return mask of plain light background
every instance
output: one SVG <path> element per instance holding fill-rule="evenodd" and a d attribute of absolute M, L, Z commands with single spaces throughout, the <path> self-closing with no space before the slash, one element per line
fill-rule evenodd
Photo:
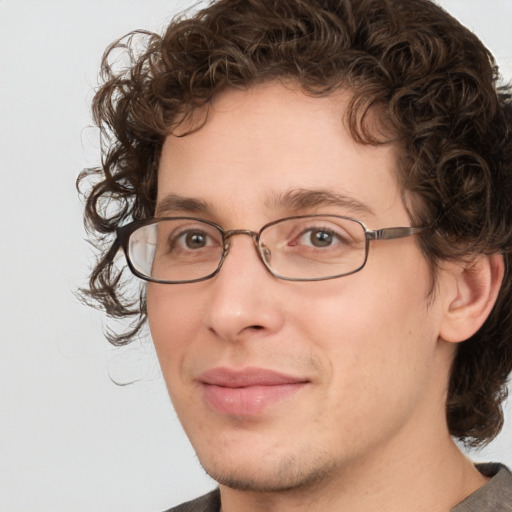
<path fill-rule="evenodd" d="M 173 14 L 192 4 L 191 0 L 0 0 L 0 285 L 1 289 L 0 386 L 0 512 L 157 512 L 211 489 L 215 484 L 204 475 L 174 415 L 149 339 L 122 349 L 111 347 L 102 336 L 104 316 L 81 305 L 72 293 L 84 282 L 93 255 L 84 240 L 81 205 L 73 185 L 80 169 L 98 164 L 97 132 L 90 127 L 89 106 L 103 49 L 114 39 L 135 28 L 161 31 Z M 512 14 L 512 0 L 440 0 L 441 4 L 476 32 L 494 52 L 506 78 L 512 78 L 512 42 L 509 25 Z M 500 437 L 483 452 L 471 455 L 477 460 L 498 460 L 512 466 L 512 415 L 510 403 L 507 407 L 509 421 Z"/>

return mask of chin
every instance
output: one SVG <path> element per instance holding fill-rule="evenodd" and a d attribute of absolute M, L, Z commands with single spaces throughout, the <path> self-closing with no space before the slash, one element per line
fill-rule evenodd
<path fill-rule="evenodd" d="M 333 475 L 335 471 L 335 464 L 315 457 L 308 461 L 302 460 L 297 454 L 278 460 L 266 461 L 262 459 L 255 461 L 245 459 L 231 464 L 224 460 L 220 463 L 208 463 L 200 459 L 203 468 L 209 476 L 222 485 L 236 490 L 258 492 L 283 492 L 309 488 L 329 479 L 329 475 Z M 239 451 L 243 454 L 243 448 Z"/>

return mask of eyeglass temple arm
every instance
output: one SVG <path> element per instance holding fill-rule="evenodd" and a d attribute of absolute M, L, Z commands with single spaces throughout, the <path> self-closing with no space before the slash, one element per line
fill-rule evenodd
<path fill-rule="evenodd" d="M 395 227 L 391 228 L 386 228 L 375 230 L 366 230 L 367 237 L 371 240 L 385 240 L 401 238 L 406 237 L 422 232 L 425 228 L 421 227 Z"/>
<path fill-rule="evenodd" d="M 104 257 L 104 261 L 113 261 L 122 251 L 124 254 L 124 251 L 122 243 L 118 235 L 107 252 Z"/>

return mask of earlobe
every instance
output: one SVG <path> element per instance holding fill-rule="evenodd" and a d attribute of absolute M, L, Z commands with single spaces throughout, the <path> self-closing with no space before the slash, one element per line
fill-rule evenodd
<path fill-rule="evenodd" d="M 440 327 L 440 338 L 448 342 L 460 342 L 469 338 L 478 331 L 489 315 L 496 301 L 504 273 L 504 263 L 502 255 L 497 254 L 489 255 L 479 254 L 469 262 L 457 262 L 449 272 L 451 278 Z"/>

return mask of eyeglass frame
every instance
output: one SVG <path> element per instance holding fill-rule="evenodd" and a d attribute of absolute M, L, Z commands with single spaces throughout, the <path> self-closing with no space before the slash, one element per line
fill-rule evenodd
<path fill-rule="evenodd" d="M 199 282 L 210 279 L 219 273 L 231 247 L 230 240 L 234 235 L 247 235 L 251 237 L 254 243 L 256 251 L 260 260 L 271 275 L 281 280 L 302 282 L 311 281 L 320 281 L 334 279 L 347 276 L 358 272 L 363 269 L 367 262 L 370 242 L 378 240 L 390 240 L 408 237 L 421 232 L 428 228 L 415 226 L 382 228 L 375 230 L 368 229 L 362 221 L 348 216 L 324 214 L 310 214 L 281 218 L 270 222 L 261 227 L 258 232 L 245 229 L 226 230 L 219 225 L 211 221 L 195 217 L 184 216 L 170 217 L 158 217 L 135 220 L 123 226 L 116 228 L 116 238 L 113 249 L 117 252 L 122 247 L 130 271 L 137 277 L 148 282 L 163 284 L 185 284 Z M 262 232 L 274 225 L 287 220 L 310 218 L 317 218 L 320 217 L 330 217 L 353 221 L 361 226 L 365 234 L 365 255 L 362 264 L 355 270 L 345 273 L 326 277 L 304 278 L 295 278 L 285 277 L 275 273 L 266 262 L 259 243 Z M 217 267 L 214 271 L 206 276 L 192 280 L 176 281 L 171 281 L 152 278 L 138 271 L 133 264 L 130 257 L 129 244 L 130 236 L 136 231 L 144 226 L 168 220 L 185 220 L 198 221 L 209 225 L 217 229 L 221 233 L 223 246 L 222 254 Z"/>

